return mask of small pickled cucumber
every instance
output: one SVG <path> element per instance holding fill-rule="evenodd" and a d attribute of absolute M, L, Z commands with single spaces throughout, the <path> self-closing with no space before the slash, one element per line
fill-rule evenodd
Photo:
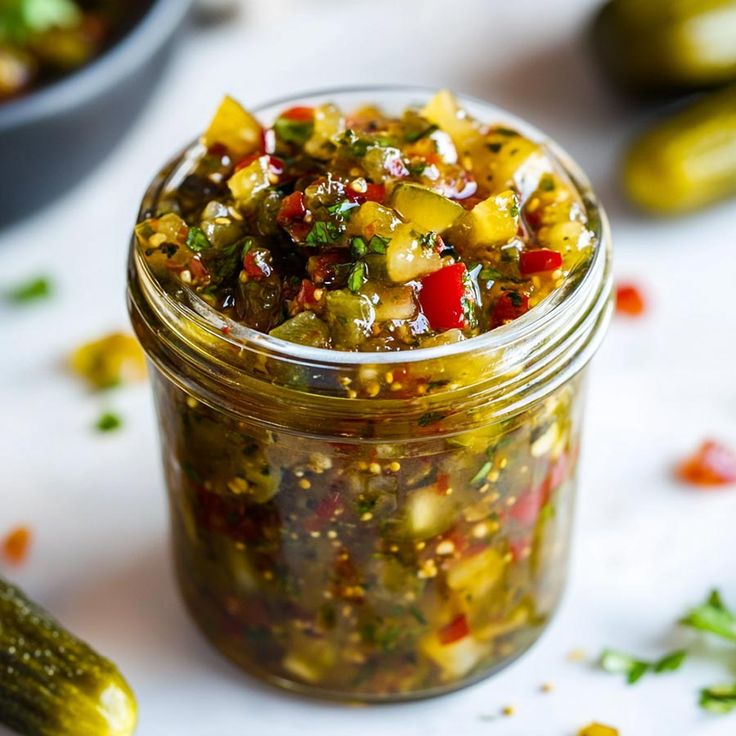
<path fill-rule="evenodd" d="M 420 185 L 409 183 L 400 183 L 394 188 L 391 199 L 391 205 L 407 220 L 425 231 L 431 231 L 442 233 L 451 227 L 465 212 L 464 208 L 459 204 L 432 190 Z"/>
<path fill-rule="evenodd" d="M 720 92 L 711 94 L 683 110 L 670 119 L 655 126 L 636 141 L 629 152 L 625 165 L 624 182 L 629 197 L 643 209 L 659 214 L 677 214 L 700 208 L 729 196 L 736 196 L 736 85 Z"/>
<path fill-rule="evenodd" d="M 635 94 L 703 89 L 736 80 L 736 0 L 610 0 L 596 18 L 593 30 L 595 48 L 608 75 L 624 89 Z"/>

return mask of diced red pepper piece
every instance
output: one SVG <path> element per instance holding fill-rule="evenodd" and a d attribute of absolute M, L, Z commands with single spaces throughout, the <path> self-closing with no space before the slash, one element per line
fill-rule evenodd
<path fill-rule="evenodd" d="M 189 261 L 188 268 L 195 282 L 200 283 L 207 281 L 210 277 L 210 274 L 202 262 L 198 257 L 194 257 Z"/>
<path fill-rule="evenodd" d="M 276 176 L 279 176 L 284 173 L 285 167 L 285 163 L 280 158 L 269 155 L 269 171 Z M 261 157 L 263 154 L 258 153 L 247 156 L 238 163 L 235 168 L 236 172 L 245 168 Z"/>
<path fill-rule="evenodd" d="M 313 309 L 319 302 L 316 292 L 317 292 L 317 288 L 314 283 L 307 279 L 303 279 L 300 290 L 296 297 L 297 304 L 303 309 Z"/>
<path fill-rule="evenodd" d="M 516 319 L 526 313 L 529 309 L 529 300 L 527 296 L 516 292 L 503 292 L 494 305 L 492 313 L 491 322 L 493 327 L 498 327 Z"/>
<path fill-rule="evenodd" d="M 456 642 L 464 638 L 470 634 L 470 629 L 465 614 L 460 614 L 454 618 L 451 622 L 439 630 L 437 634 L 441 644 L 445 646 Z"/>
<path fill-rule="evenodd" d="M 314 118 L 315 112 L 313 107 L 303 106 L 295 106 L 282 112 L 279 117 L 298 122 L 311 122 Z"/>
<path fill-rule="evenodd" d="M 2 552 L 4 557 L 10 564 L 19 565 L 23 563 L 27 558 L 30 547 L 32 536 L 31 530 L 27 527 L 21 526 L 12 530 L 4 539 L 2 545 Z"/>
<path fill-rule="evenodd" d="M 345 253 L 332 252 L 308 257 L 307 265 L 307 271 L 314 283 L 319 286 L 327 285 L 331 285 L 336 281 L 338 274 L 337 265 L 347 262 Z"/>
<path fill-rule="evenodd" d="M 243 261 L 243 267 L 248 277 L 254 280 L 261 280 L 271 275 L 272 271 L 269 254 L 263 249 L 254 249 L 248 251 L 245 255 Z"/>
<path fill-rule="evenodd" d="M 276 219 L 280 223 L 293 220 L 299 220 L 305 217 L 307 211 L 303 191 L 296 191 L 283 199 L 281 205 L 279 212 Z"/>
<path fill-rule="evenodd" d="M 556 251 L 544 249 L 524 251 L 520 254 L 519 264 L 520 272 L 523 276 L 539 273 L 554 271 L 560 268 L 563 263 L 562 255 Z"/>
<path fill-rule="evenodd" d="M 530 555 L 532 547 L 530 539 L 520 539 L 518 540 L 513 540 L 509 542 L 509 551 L 514 562 L 518 562 L 522 560 L 527 559 Z"/>
<path fill-rule="evenodd" d="M 695 453 L 686 459 L 677 466 L 676 473 L 679 479 L 689 484 L 705 487 L 715 487 L 736 483 L 736 453 L 729 448 L 717 442 L 710 440 L 702 443 Z"/>
<path fill-rule="evenodd" d="M 646 310 L 646 302 L 639 288 L 633 284 L 621 283 L 616 288 L 616 310 L 619 315 L 630 317 L 640 317 Z"/>
<path fill-rule="evenodd" d="M 421 280 L 421 290 L 419 296 L 420 304 L 433 330 L 443 331 L 453 329 L 464 329 L 467 324 L 464 301 L 467 297 L 467 291 L 465 281 L 466 268 L 463 262 L 444 267 Z"/>
<path fill-rule="evenodd" d="M 385 186 L 381 184 L 367 183 L 366 192 L 359 192 L 353 189 L 351 184 L 346 189 L 346 195 L 351 202 L 362 204 L 369 201 L 381 203 L 385 200 L 386 192 Z"/>

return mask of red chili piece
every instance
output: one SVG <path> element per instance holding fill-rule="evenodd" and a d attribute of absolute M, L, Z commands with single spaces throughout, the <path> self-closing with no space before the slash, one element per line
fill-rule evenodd
<path fill-rule="evenodd" d="M 297 191 L 283 199 L 279 212 L 276 219 L 280 223 L 293 220 L 298 220 L 303 219 L 307 212 L 303 192 Z"/>
<path fill-rule="evenodd" d="M 563 263 L 561 254 L 552 250 L 541 249 L 535 250 L 525 251 L 521 253 L 519 262 L 520 272 L 523 276 L 539 273 L 554 271 L 561 267 Z"/>
<path fill-rule="evenodd" d="M 491 322 L 493 327 L 497 327 L 505 324 L 521 316 L 527 312 L 529 308 L 529 301 L 527 296 L 514 292 L 504 292 L 498 299 L 493 309 Z"/>
<path fill-rule="evenodd" d="M 311 122 L 314 118 L 314 108 L 306 106 L 296 106 L 286 110 L 280 114 L 280 117 L 289 120 L 299 122 Z"/>
<path fill-rule="evenodd" d="M 616 292 L 616 310 L 618 314 L 629 317 L 640 317 L 646 310 L 646 302 L 639 288 L 632 284 L 624 284 L 617 285 Z"/>
<path fill-rule="evenodd" d="M 736 483 L 736 454 L 732 450 L 717 442 L 711 440 L 703 442 L 696 452 L 677 466 L 676 473 L 679 479 L 689 484 L 705 487 L 716 487 Z"/>
<path fill-rule="evenodd" d="M 438 638 L 441 644 L 446 646 L 462 639 L 470 634 L 470 629 L 466 618 L 464 614 L 460 614 L 449 623 L 438 631 Z"/>
<path fill-rule="evenodd" d="M 244 269 L 249 278 L 256 280 L 260 280 L 267 277 L 271 274 L 271 269 L 270 265 L 267 261 L 264 252 L 255 249 L 247 252 L 244 257 L 243 264 Z"/>
<path fill-rule="evenodd" d="M 384 201 L 386 193 L 385 186 L 381 184 L 367 183 L 367 187 L 365 192 L 359 192 L 353 189 L 351 184 L 347 186 L 346 193 L 348 199 L 352 202 L 360 204 L 370 201 L 381 203 Z"/>
<path fill-rule="evenodd" d="M 421 280 L 422 287 L 419 296 L 421 306 L 433 330 L 443 331 L 451 329 L 463 329 L 467 324 L 463 304 L 466 294 L 465 276 L 466 268 L 462 262 L 442 268 Z"/>

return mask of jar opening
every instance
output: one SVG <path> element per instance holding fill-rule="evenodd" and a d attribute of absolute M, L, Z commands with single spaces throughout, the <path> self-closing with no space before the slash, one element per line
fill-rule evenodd
<path fill-rule="evenodd" d="M 308 394 L 345 396 L 345 389 L 356 376 L 372 370 L 386 371 L 421 364 L 428 373 L 457 374 L 437 393 L 452 394 L 462 389 L 501 398 L 508 404 L 519 393 L 528 394 L 532 384 L 541 393 L 580 370 L 596 350 L 610 313 L 610 237 L 607 220 L 584 174 L 566 153 L 527 123 L 506 112 L 473 98 L 458 96 L 461 103 L 480 120 L 510 125 L 540 144 L 571 181 L 581 198 L 595 242 L 592 255 L 567 277 L 566 282 L 527 313 L 504 326 L 453 344 L 395 352 L 346 352 L 291 343 L 257 331 L 232 320 L 210 306 L 191 289 L 179 289 L 174 299 L 155 279 L 133 244 L 130 258 L 131 308 L 148 314 L 150 328 L 160 336 L 164 324 L 170 349 L 183 361 L 197 363 L 207 373 L 235 383 L 242 374 Z M 285 105 L 334 101 L 345 107 L 371 102 L 388 109 L 426 100 L 434 90 L 412 87 L 365 87 L 352 89 L 330 89 L 262 105 L 254 111 L 267 120 Z M 185 175 L 199 149 L 196 143 L 165 168 L 148 189 L 141 212 L 154 209 L 160 195 Z M 294 387 L 294 369 L 299 371 L 300 387 Z M 461 369 L 463 364 L 475 363 L 471 371 Z M 149 350 L 156 361 L 156 348 Z"/>

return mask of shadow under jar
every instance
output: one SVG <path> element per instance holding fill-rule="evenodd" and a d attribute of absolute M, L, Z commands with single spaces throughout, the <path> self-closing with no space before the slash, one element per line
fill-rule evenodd
<path fill-rule="evenodd" d="M 207 638 L 227 657 L 257 677 L 291 690 L 333 698 L 380 701 L 420 698 L 450 691 L 484 678 L 519 656 L 537 639 L 558 604 L 566 576 L 582 418 L 584 370 L 602 338 L 610 313 L 610 240 L 606 221 L 580 171 L 555 145 L 545 143 L 547 152 L 577 187 L 596 241 L 590 260 L 538 306 L 514 322 L 467 341 L 398 353 L 347 353 L 291 344 L 247 328 L 214 311 L 190 289 L 161 286 L 133 244 L 130 257 L 129 292 L 132 321 L 151 362 L 170 502 L 175 560 L 181 590 L 190 612 Z M 345 107 L 368 100 L 393 111 L 430 97 L 425 90 L 381 89 L 326 93 L 287 101 L 296 106 L 329 99 Z M 194 146 L 171 163 L 155 180 L 144 199 L 141 218 L 191 169 Z M 463 105 L 483 119 L 508 123 L 539 141 L 541 134 L 507 113 L 466 98 Z M 267 121 L 284 102 L 259 111 Z"/>

